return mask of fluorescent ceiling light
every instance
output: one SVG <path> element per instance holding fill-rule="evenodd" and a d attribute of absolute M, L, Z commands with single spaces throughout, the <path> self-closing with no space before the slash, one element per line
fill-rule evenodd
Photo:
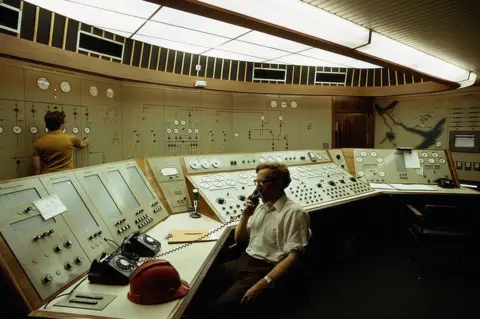
<path fill-rule="evenodd" d="M 477 74 L 473 72 L 470 72 L 468 80 L 457 82 L 460 84 L 460 88 L 462 88 L 470 86 L 474 84 L 475 84 L 477 78 Z"/>
<path fill-rule="evenodd" d="M 215 47 L 222 44 L 229 40 L 229 39 L 222 37 L 209 34 L 201 32 L 168 25 L 161 23 L 149 21 L 137 32 L 140 35 L 142 35 L 180 42 L 207 47 Z"/>
<path fill-rule="evenodd" d="M 160 6 L 147 1 L 137 0 L 64 0 L 58 0 L 55 2 L 71 2 L 83 4 L 89 6 L 100 8 L 112 11 L 143 18 L 148 19 Z"/>
<path fill-rule="evenodd" d="M 207 3 L 252 17 L 261 20 L 319 38 L 351 48 L 354 48 L 368 43 L 369 33 L 368 29 L 332 14 L 323 10 L 313 8 L 312 6 L 303 2 L 296 0 L 243 0 L 239 1 L 231 0 L 200 0 Z"/>
<path fill-rule="evenodd" d="M 191 29 L 226 37 L 229 38 L 235 38 L 251 30 L 231 24 L 223 22 L 197 15 L 166 7 L 162 7 L 154 16 L 151 20 L 156 21 Z"/>
<path fill-rule="evenodd" d="M 343 68 L 345 68 L 345 66 L 330 62 L 316 59 L 297 54 L 293 54 L 291 55 L 290 55 L 275 59 L 275 60 L 280 62 L 283 64 L 289 64 L 303 66 L 315 66 Z"/>
<path fill-rule="evenodd" d="M 343 65 L 344 67 L 357 68 L 380 68 L 379 66 L 345 56 L 337 54 L 327 51 L 315 48 L 313 48 L 302 52 L 299 54 L 330 62 Z"/>
<path fill-rule="evenodd" d="M 469 71 L 456 66 L 440 59 L 427 54 L 404 44 L 386 37 L 377 33 L 373 32 L 370 44 L 357 50 L 382 59 L 385 59 L 390 61 L 413 69 L 436 77 L 455 82 L 465 81 L 469 79 Z"/>
<path fill-rule="evenodd" d="M 310 46 L 305 45 L 278 37 L 274 36 L 264 33 L 256 31 L 252 31 L 247 34 L 242 36 L 237 39 L 239 40 L 265 46 L 286 51 L 293 53 L 295 53 L 311 48 Z"/>
<path fill-rule="evenodd" d="M 235 53 L 229 52 L 214 49 L 209 51 L 203 54 L 203 55 L 207 56 L 234 60 L 252 62 L 262 62 L 265 60 L 263 59 Z"/>
<path fill-rule="evenodd" d="M 80 4 L 68 1 L 58 0 L 28 0 L 33 4 L 78 21 L 103 29 L 113 29 L 133 33 L 141 26 L 144 20 L 140 18 L 127 15 Z"/>
<path fill-rule="evenodd" d="M 151 37 L 139 35 L 137 34 L 132 37 L 132 39 L 143 42 L 151 44 L 165 48 L 182 51 L 195 54 L 199 54 L 209 49 L 208 48 L 184 43 L 178 42 L 162 39 Z"/>
<path fill-rule="evenodd" d="M 274 59 L 285 55 L 285 52 L 265 47 L 236 40 L 233 40 L 220 46 L 217 49 L 224 51 L 227 51 L 240 54 L 247 55 L 254 57 L 261 58 L 268 60 Z"/>

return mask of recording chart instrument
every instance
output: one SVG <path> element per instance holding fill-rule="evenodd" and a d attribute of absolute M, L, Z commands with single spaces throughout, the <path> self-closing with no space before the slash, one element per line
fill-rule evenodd
<path fill-rule="evenodd" d="M 297 202 L 308 211 L 313 211 L 321 208 L 338 204 L 355 199 L 377 194 L 374 190 L 333 163 L 324 163 L 293 166 L 289 167 L 292 181 L 285 191 L 288 197 Z M 246 199 L 255 189 L 256 172 L 252 170 L 244 170 L 244 171 L 191 175 L 187 179 L 194 185 L 221 221 L 229 222 L 234 220 L 241 215 L 246 204 Z"/>
<path fill-rule="evenodd" d="M 70 225 L 66 223 L 63 214 L 45 220 L 32 202 L 48 195 L 47 190 L 37 177 L 3 184 L 0 184 L 0 205 L 2 213 L 0 217 L 0 231 L 8 246 L 39 296 L 43 300 L 54 294 L 89 269 L 89 258 L 72 231 Z M 15 266 L 9 263 L 9 267 Z"/>
<path fill-rule="evenodd" d="M 449 167 L 447 154 L 445 150 L 391 150 L 381 149 L 353 149 L 353 157 L 355 166 L 356 176 L 366 182 L 379 183 L 418 184 L 436 184 L 434 181 L 439 178 L 444 178 L 453 179 Z M 405 159 L 405 154 L 412 152 L 406 156 L 412 155 L 418 158 L 418 168 L 408 168 L 409 166 Z"/>

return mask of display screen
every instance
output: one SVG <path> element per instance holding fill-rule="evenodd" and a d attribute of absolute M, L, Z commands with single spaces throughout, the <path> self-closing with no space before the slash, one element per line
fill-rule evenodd
<path fill-rule="evenodd" d="M 103 183 L 98 175 L 85 176 L 84 179 L 88 187 L 88 195 L 93 201 L 99 211 L 99 213 L 110 218 L 117 218 L 122 215 L 110 194 Z"/>
<path fill-rule="evenodd" d="M 132 166 L 127 169 L 127 177 L 129 181 L 138 192 L 141 197 L 142 202 L 145 201 L 151 201 L 155 199 L 155 198 L 150 189 L 147 185 L 145 181 L 140 174 L 140 173 L 137 168 L 138 167 Z"/>
<path fill-rule="evenodd" d="M 473 135 L 455 135 L 454 140 L 454 147 L 463 148 L 474 148 L 475 146 L 475 136 Z"/>
<path fill-rule="evenodd" d="M 97 228 L 98 224 L 94 218 L 76 189 L 73 184 L 69 181 L 65 181 L 52 184 L 53 191 L 58 195 L 60 199 L 67 208 L 67 212 L 62 214 L 66 217 L 70 227 L 74 227 L 77 229 L 81 229 L 88 233 Z"/>
<path fill-rule="evenodd" d="M 24 205 L 25 205 L 34 201 L 40 199 L 40 195 L 38 193 L 35 188 L 31 188 L 0 195 L 0 207 L 1 211 L 3 211 Z"/>
<path fill-rule="evenodd" d="M 140 206 L 139 202 L 137 200 L 127 184 L 123 177 L 118 170 L 114 170 L 107 173 L 111 181 L 110 187 L 114 187 L 111 189 L 112 193 L 116 195 L 117 202 L 123 207 L 128 210 L 133 210 Z"/>
<path fill-rule="evenodd" d="M 55 218 L 50 218 L 45 221 L 41 215 L 36 215 L 31 217 L 15 222 L 10 225 L 9 229 L 13 231 L 30 235 L 39 231 L 45 229 L 46 225 L 51 225 L 56 223 Z"/>

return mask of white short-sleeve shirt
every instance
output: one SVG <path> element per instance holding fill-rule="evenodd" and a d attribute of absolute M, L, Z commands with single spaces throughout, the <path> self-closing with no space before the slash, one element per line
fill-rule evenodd
<path fill-rule="evenodd" d="M 257 207 L 247 223 L 247 229 L 249 233 L 249 244 L 246 251 L 252 257 L 273 263 L 277 263 L 286 257 L 291 252 L 295 250 L 302 251 L 308 243 L 309 237 L 309 229 L 310 223 L 309 216 L 298 203 L 294 202 L 284 194 L 270 208 L 265 204 L 261 204 Z"/>

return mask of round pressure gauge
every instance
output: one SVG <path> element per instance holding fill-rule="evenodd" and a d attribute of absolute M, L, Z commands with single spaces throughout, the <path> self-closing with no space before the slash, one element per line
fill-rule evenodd
<path fill-rule="evenodd" d="M 195 129 L 194 131 L 196 135 L 197 134 L 199 133 L 199 129 Z"/>
<path fill-rule="evenodd" d="M 30 129 L 29 129 L 32 134 L 36 134 L 38 131 L 37 127 L 35 126 L 31 126 Z"/>
<path fill-rule="evenodd" d="M 90 133 L 90 129 L 87 127 L 85 127 L 84 130 L 85 134 L 89 134 Z"/>
<path fill-rule="evenodd" d="M 107 97 L 109 98 L 113 98 L 114 96 L 114 90 L 110 88 L 108 88 L 106 92 Z"/>
<path fill-rule="evenodd" d="M 73 133 L 76 134 L 79 132 L 79 128 L 77 127 L 73 127 L 72 130 Z"/>
<path fill-rule="evenodd" d="M 188 129 L 188 133 L 190 134 L 194 131 L 192 129 Z"/>
<path fill-rule="evenodd" d="M 265 116 L 262 115 L 260 118 L 262 121 L 265 120 Z"/>
<path fill-rule="evenodd" d="M 298 105 L 296 101 L 292 101 L 291 104 L 290 103 L 292 109 L 298 108 L 297 107 Z"/>
<path fill-rule="evenodd" d="M 178 120 L 174 120 L 174 125 L 178 125 L 179 123 L 179 121 Z"/>
<path fill-rule="evenodd" d="M 50 83 L 46 78 L 42 77 L 38 79 L 37 82 L 38 87 L 43 90 L 47 90 L 49 87 Z"/>
<path fill-rule="evenodd" d="M 17 125 L 12 128 L 14 129 L 12 129 L 15 134 L 20 134 L 22 131 L 21 127 Z"/>
<path fill-rule="evenodd" d="M 235 132 L 234 135 L 234 137 L 238 138 L 239 137 L 239 133 L 237 132 Z"/>
<path fill-rule="evenodd" d="M 96 86 L 91 86 L 89 90 L 90 94 L 93 96 L 97 96 L 98 94 L 98 90 Z"/>
<path fill-rule="evenodd" d="M 175 135 L 176 133 L 177 135 L 179 131 L 176 127 L 174 130 Z"/>
<path fill-rule="evenodd" d="M 184 120 L 183 121 L 182 119 L 181 124 L 183 127 L 186 123 L 186 121 Z"/>
<path fill-rule="evenodd" d="M 271 100 L 270 105 L 272 108 L 276 108 L 277 106 L 277 101 L 272 101 Z"/>
<path fill-rule="evenodd" d="M 65 81 L 61 82 L 60 86 L 61 90 L 65 93 L 67 93 L 71 91 L 71 87 L 69 82 Z"/>
<path fill-rule="evenodd" d="M 281 105 L 282 108 L 286 108 L 288 105 L 289 104 L 285 101 L 283 101 L 282 100 Z"/>
<path fill-rule="evenodd" d="M 166 132 L 169 134 L 173 133 L 172 132 L 172 129 L 171 128 L 167 128 Z"/>

